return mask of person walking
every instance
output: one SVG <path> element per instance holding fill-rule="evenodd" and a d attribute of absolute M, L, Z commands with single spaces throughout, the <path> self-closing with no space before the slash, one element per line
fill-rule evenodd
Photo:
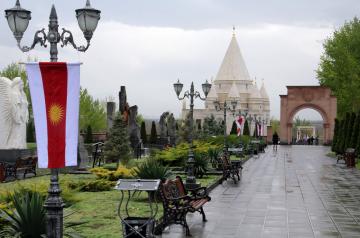
<path fill-rule="evenodd" d="M 273 145 L 273 150 L 277 151 L 277 148 L 279 140 L 279 137 L 276 131 L 273 135 L 272 139 Z"/>

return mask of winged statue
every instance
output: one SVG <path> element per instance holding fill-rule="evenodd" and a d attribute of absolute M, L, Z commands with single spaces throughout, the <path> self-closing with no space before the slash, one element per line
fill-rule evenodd
<path fill-rule="evenodd" d="M 28 111 L 28 103 L 26 95 L 24 92 L 23 80 L 19 76 L 11 80 L 5 77 L 0 77 L 0 145 L 0 149 L 24 149 L 27 147 L 26 140 L 26 124 L 28 121 L 29 114 Z"/>

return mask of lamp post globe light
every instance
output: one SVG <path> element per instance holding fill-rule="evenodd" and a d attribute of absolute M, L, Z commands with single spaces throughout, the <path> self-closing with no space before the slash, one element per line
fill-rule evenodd
<path fill-rule="evenodd" d="M 195 159 L 194 161 L 193 142 L 193 117 L 194 99 L 198 98 L 202 100 L 205 100 L 211 88 L 211 84 L 206 80 L 206 82 L 202 84 L 202 89 L 205 96 L 206 97 L 201 97 L 201 94 L 197 91 L 195 91 L 193 81 L 191 84 L 190 91 L 186 91 L 182 97 L 180 97 L 180 94 L 183 88 L 183 84 L 178 80 L 177 82 L 173 84 L 176 95 L 179 100 L 184 100 L 182 99 L 189 98 L 190 100 L 190 108 L 189 112 L 190 118 L 190 127 L 188 140 L 189 146 L 189 151 L 187 163 L 187 175 L 185 187 L 190 190 L 200 187 L 200 186 L 201 185 L 196 183 L 196 179 L 194 173 L 194 167 Z"/>
<path fill-rule="evenodd" d="M 100 19 L 100 11 L 91 7 L 89 0 L 86 1 L 86 7 L 75 10 L 77 19 L 79 26 L 82 31 L 87 42 L 87 46 L 77 46 L 74 41 L 72 33 L 64 28 L 62 28 L 62 34 L 59 33 L 59 29 L 57 13 L 54 5 L 52 5 L 49 19 L 48 32 L 46 33 L 44 28 L 35 32 L 33 43 L 29 46 L 21 46 L 21 41 L 31 19 L 31 11 L 22 8 L 19 0 L 16 0 L 15 7 L 5 10 L 5 16 L 8 22 L 9 27 L 13 34 L 17 42 L 17 45 L 22 52 L 27 52 L 35 48 L 38 43 L 45 48 L 49 42 L 50 46 L 50 58 L 51 62 L 57 62 L 58 58 L 58 50 L 57 46 L 61 41 L 61 48 L 69 44 L 79 51 L 84 52 L 89 48 L 91 39 Z M 45 202 L 47 227 L 47 237 L 52 238 L 59 238 L 63 236 L 63 210 L 64 204 L 60 195 L 61 191 L 58 180 L 58 169 L 51 169 L 50 186 L 48 192 L 48 196 Z"/>
<path fill-rule="evenodd" d="M 234 114 L 237 103 L 237 101 L 233 100 L 231 100 L 230 105 L 231 103 L 231 107 L 227 105 L 227 101 L 225 100 L 222 106 L 219 101 L 214 101 L 215 110 L 218 111 L 222 111 L 224 112 L 223 117 L 224 115 L 224 141 L 223 150 L 224 156 L 227 156 L 227 131 L 226 133 L 227 127 L 227 120 L 226 122 L 227 112 L 228 110 Z"/>

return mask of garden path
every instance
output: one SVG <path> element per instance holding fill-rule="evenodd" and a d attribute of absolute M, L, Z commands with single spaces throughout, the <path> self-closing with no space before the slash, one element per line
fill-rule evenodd
<path fill-rule="evenodd" d="M 360 237 L 360 171 L 356 169 L 348 169 L 342 164 L 336 164 L 336 160 L 325 156 L 329 151 L 329 147 L 315 146 L 280 146 L 277 152 L 273 152 L 271 147 L 258 158 L 252 158 L 245 164 L 241 182 L 235 186 L 231 180 L 220 185 L 211 192 L 212 201 L 205 205 L 205 211 L 209 222 L 203 223 L 200 214 L 188 214 L 188 220 L 192 237 L 205 238 L 249 237 L 253 238 L 262 237 L 286 238 L 335 237 Z M 185 237 L 185 233 L 181 226 L 173 225 L 165 231 L 161 237 Z"/>

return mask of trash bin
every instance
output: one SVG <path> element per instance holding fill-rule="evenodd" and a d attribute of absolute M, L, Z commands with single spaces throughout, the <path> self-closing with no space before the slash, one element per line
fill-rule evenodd
<path fill-rule="evenodd" d="M 353 148 L 348 148 L 347 150 L 346 148 L 345 154 L 345 158 L 347 167 L 355 167 L 355 156 L 356 158 L 355 153 L 355 149 Z"/>
<path fill-rule="evenodd" d="M 155 221 L 153 218 L 143 217 L 127 217 L 122 220 L 123 237 L 131 238 L 146 237 L 152 237 L 155 225 Z"/>

